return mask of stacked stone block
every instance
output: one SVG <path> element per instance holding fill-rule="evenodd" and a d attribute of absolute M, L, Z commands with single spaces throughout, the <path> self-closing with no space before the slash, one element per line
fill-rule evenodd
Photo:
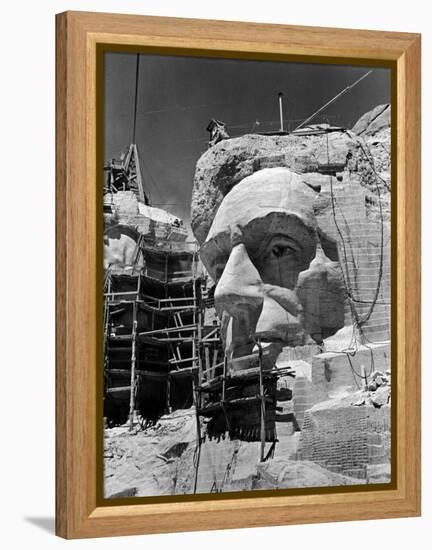
<path fill-rule="evenodd" d="M 368 480 L 377 465 L 390 464 L 390 406 L 386 405 L 380 408 L 376 408 L 370 404 L 358 405 L 353 404 L 353 395 L 340 400 L 337 399 L 318 404 L 306 412 L 303 425 L 302 436 L 297 458 L 301 460 L 310 460 L 331 471 L 355 478 Z"/>

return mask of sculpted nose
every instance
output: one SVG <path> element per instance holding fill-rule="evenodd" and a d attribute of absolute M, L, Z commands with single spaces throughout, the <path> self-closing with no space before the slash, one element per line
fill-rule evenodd
<path fill-rule="evenodd" d="M 250 260 L 244 244 L 239 244 L 232 248 L 229 258 L 222 275 L 217 285 L 215 293 L 215 303 L 218 314 L 221 315 L 224 310 L 235 318 L 241 318 L 248 317 L 249 324 L 256 324 L 262 309 L 263 303 L 263 284 L 257 270 Z"/>

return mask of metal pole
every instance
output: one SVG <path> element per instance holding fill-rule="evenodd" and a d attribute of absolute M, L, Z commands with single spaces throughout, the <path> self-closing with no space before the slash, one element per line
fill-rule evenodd
<path fill-rule="evenodd" d="M 195 465 L 194 490 L 195 495 L 197 488 L 198 477 L 198 473 L 200 457 L 202 441 L 201 432 L 201 427 L 199 414 L 200 402 L 200 395 L 196 383 L 196 375 L 197 374 L 193 373 L 192 378 L 192 385 L 193 399 L 195 410 L 196 417 L 197 439 L 197 453 L 195 457 L 196 462 Z"/>
<path fill-rule="evenodd" d="M 284 131 L 283 124 L 283 106 L 282 102 L 283 94 L 282 92 L 279 92 L 278 96 L 279 98 L 279 102 L 280 120 L 280 132 L 282 132 Z"/>

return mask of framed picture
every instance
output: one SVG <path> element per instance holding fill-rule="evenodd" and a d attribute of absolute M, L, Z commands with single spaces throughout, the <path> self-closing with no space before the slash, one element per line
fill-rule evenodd
<path fill-rule="evenodd" d="M 73 12 L 57 15 L 57 458 L 57 534 L 67 538 L 229 528 L 420 515 L 420 36 L 413 34 Z"/>

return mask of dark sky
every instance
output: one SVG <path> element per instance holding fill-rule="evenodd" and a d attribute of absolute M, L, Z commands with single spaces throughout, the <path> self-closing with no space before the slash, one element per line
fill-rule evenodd
<path fill-rule="evenodd" d="M 365 67 L 219 59 L 149 55 L 143 54 L 140 59 L 137 113 L 136 141 L 139 151 L 145 188 L 150 194 L 154 205 L 165 209 L 182 218 L 188 225 L 190 216 L 190 200 L 196 161 L 207 148 L 208 133 L 205 128 L 212 117 L 226 122 L 231 137 L 250 132 L 257 120 L 261 124 L 254 127 L 259 131 L 277 130 L 279 126 L 278 91 L 284 92 L 284 115 L 286 127 L 294 129 L 296 119 L 302 120 L 367 71 Z M 108 53 L 105 58 L 105 159 L 111 158 L 132 142 L 136 63 L 136 54 Z M 350 128 L 362 114 L 379 104 L 390 102 L 390 69 L 374 69 L 372 74 L 327 109 L 328 122 Z M 321 116 L 315 122 L 325 122 Z"/>

